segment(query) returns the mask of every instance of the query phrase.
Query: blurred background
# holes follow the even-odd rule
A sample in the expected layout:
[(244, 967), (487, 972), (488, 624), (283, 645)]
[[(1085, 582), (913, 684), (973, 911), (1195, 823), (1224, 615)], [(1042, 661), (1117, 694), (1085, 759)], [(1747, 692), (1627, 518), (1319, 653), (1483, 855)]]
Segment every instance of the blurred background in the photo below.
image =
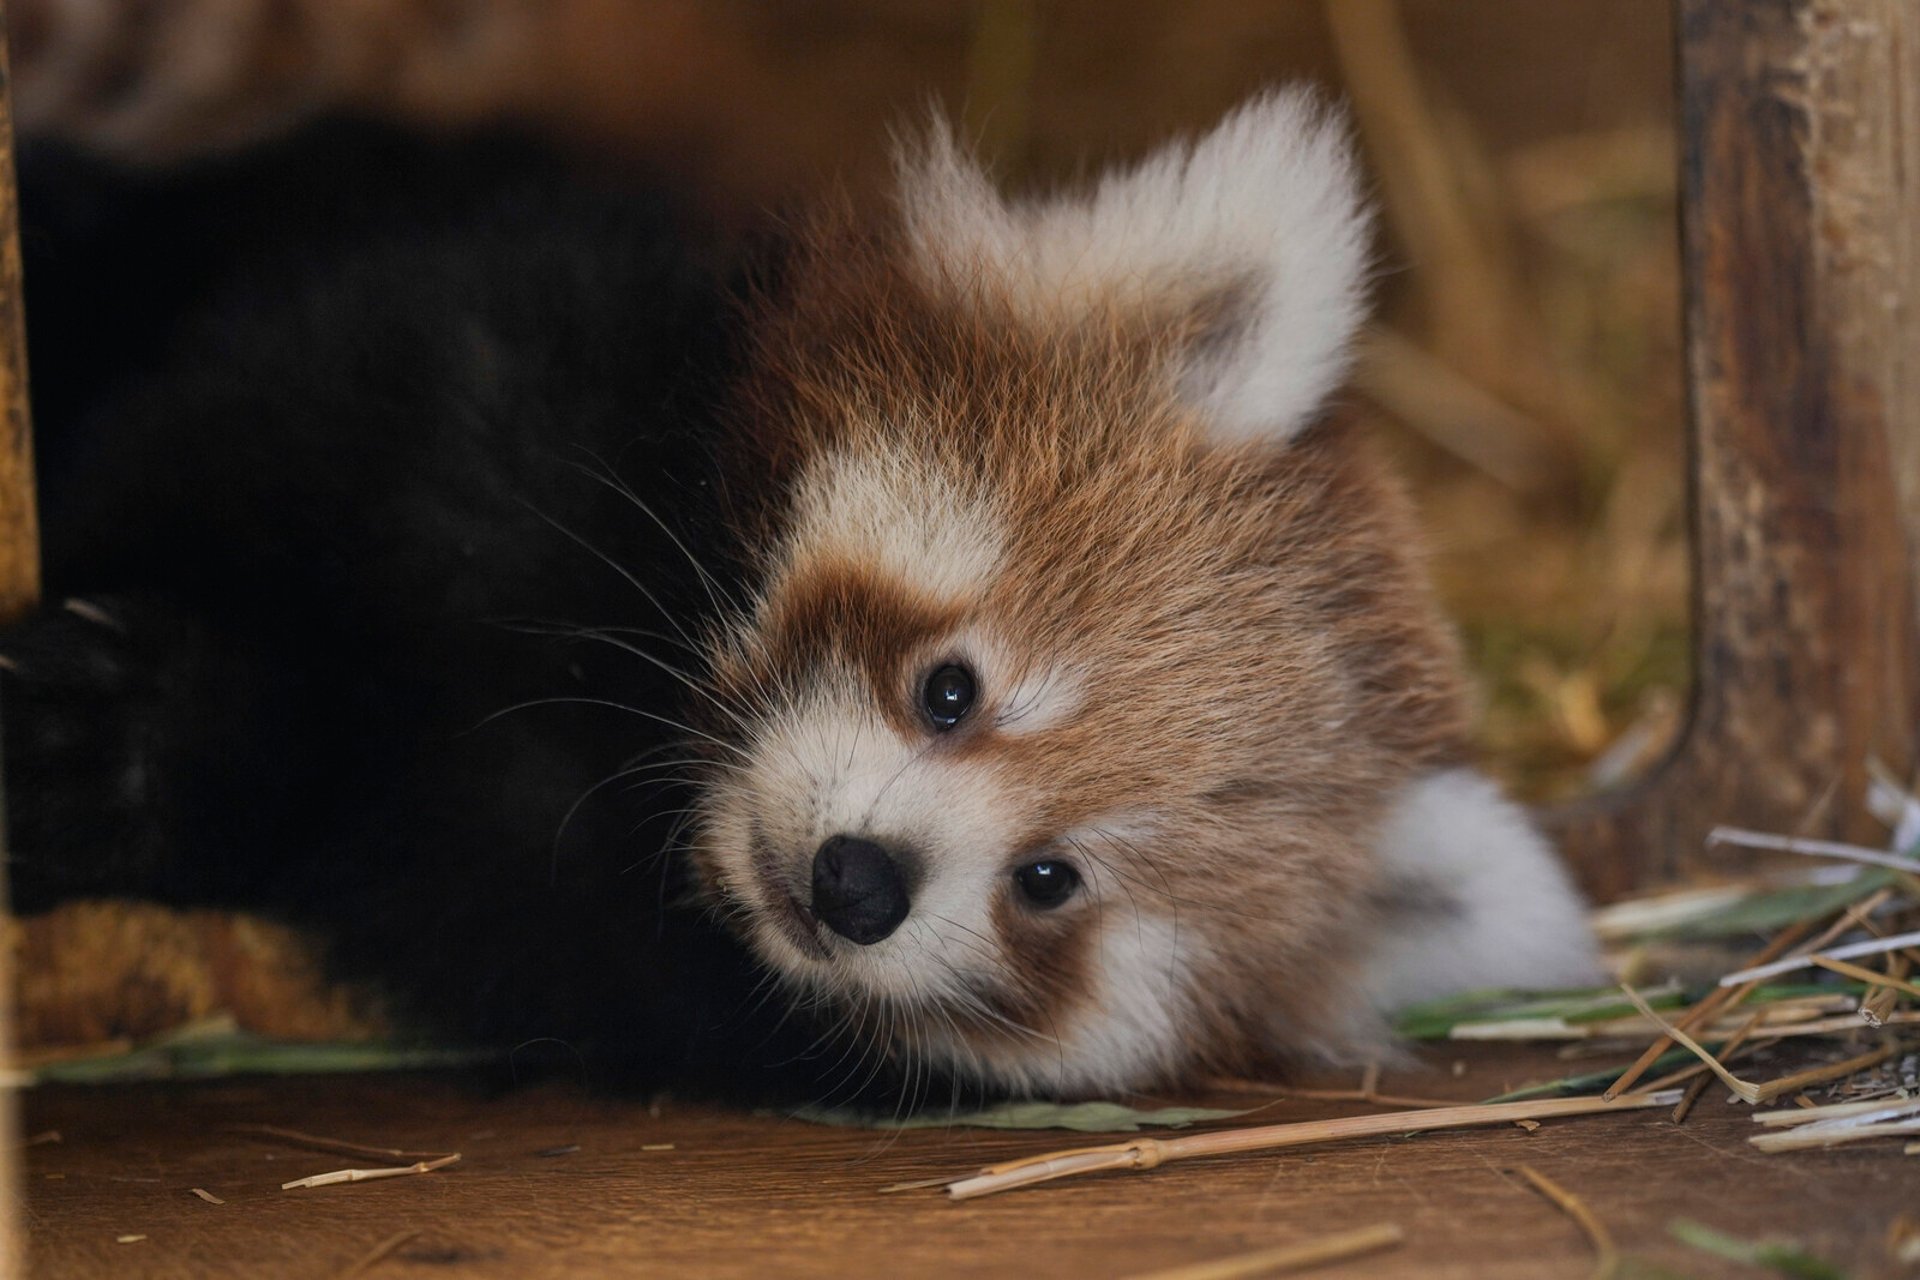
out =
[[(1381, 213), (1379, 311), (1351, 394), (1399, 452), (1431, 531), (1434, 568), (1482, 677), (1488, 762), (1530, 800), (1550, 800), (1616, 784), (1654, 759), (1676, 730), (1688, 682), (1671, 0), (535, 0), (7, 0), (18, 132), (62, 136), (157, 167), (281, 132), (314, 115), (344, 109), (446, 129), (513, 120), (578, 150), (586, 163), (644, 163), (728, 228), (740, 228), (825, 182), (871, 191), (885, 175), (888, 127), (941, 102), (1014, 188), (1041, 189), (1208, 123), (1254, 89), (1281, 79), (1310, 78), (1350, 105)], [(307, 942), (270, 923), (215, 913), (84, 902), (8, 928), (19, 987), (19, 1039), (55, 1056), (90, 1053), (218, 1014), (264, 1034), (318, 1040), (365, 1035), (382, 1021), (363, 999), (328, 988)]]
[(152, 165), (241, 144), (326, 110), (349, 109), (446, 128), (515, 119), (602, 160), (644, 161), (732, 227), (827, 181), (869, 189), (884, 176), (888, 127), (942, 102), (1014, 188), (1046, 186), (1209, 122), (1257, 86), (1309, 77), (1350, 104), (1382, 214), (1380, 310), (1354, 392), (1397, 444), (1432, 529), (1436, 571), (1482, 675), (1490, 762), (1527, 798), (1544, 801), (1616, 783), (1656, 756), (1674, 730), (1688, 679), (1670, 0), (626, 0), (10, 0), (18, 126), (23, 134), (61, 133)]

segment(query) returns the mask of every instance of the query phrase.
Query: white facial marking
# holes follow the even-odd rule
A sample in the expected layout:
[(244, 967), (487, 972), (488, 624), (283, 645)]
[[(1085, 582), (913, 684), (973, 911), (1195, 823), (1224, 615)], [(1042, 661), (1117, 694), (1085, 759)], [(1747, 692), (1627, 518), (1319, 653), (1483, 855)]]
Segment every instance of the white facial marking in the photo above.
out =
[(959, 662), (973, 669), (984, 697), (991, 703), (994, 727), (1004, 734), (1019, 736), (1059, 727), (1077, 715), (1083, 703), (1084, 683), (1081, 673), (1068, 663), (1039, 660), (1021, 654), (1016, 647), (985, 627), (969, 627), (932, 650), (943, 658)]
[(1088, 990), (1057, 1016), (1023, 1034), (1012, 1035), (986, 1050), (948, 1036), (928, 1036), (929, 1049), (950, 1062), (999, 1085), (1038, 1094), (1073, 1095), (1128, 1088), (1176, 1069), (1187, 1049), (1182, 1026), (1192, 1007), (1189, 980), (1204, 941), (1138, 865), (1140, 849), (1159, 830), (1149, 814), (1121, 814), (1065, 832), (1056, 845), (1082, 872), (1082, 897), (1057, 909), (1091, 914), (1082, 925), (1093, 930)]
[(1014, 735), (1032, 734), (1064, 725), (1078, 713), (1083, 703), (1083, 683), (1078, 674), (1065, 666), (1056, 665), (1047, 667), (1018, 680), (1000, 697), (1000, 709), (995, 718), (995, 725), (1002, 732)]
[(920, 459), (890, 454), (844, 453), (828, 456), (809, 468), (800, 482), (794, 508), (795, 523), (790, 543), (798, 557), (836, 556), (880, 570), (921, 591), (942, 598), (966, 596), (990, 582), (1003, 560), (998, 518), (985, 503), (958, 490)]
[(1191, 1005), (1187, 987), (1194, 951), (1190, 934), (1168, 918), (1127, 909), (1124, 898), (1117, 904), (1103, 904), (1095, 943), (1092, 991), (1055, 1021), (984, 1051), (943, 1034), (928, 1037), (932, 1052), (1004, 1087), (1044, 1095), (1073, 1096), (1135, 1087), (1176, 1067), (1186, 1050), (1181, 1023)]
[(1098, 943), (1098, 989), (1067, 1034), (1068, 1060), (1081, 1084), (1101, 1081), (1122, 1082), (1150, 1076), (1180, 1055), (1179, 1019), (1187, 1004), (1185, 989), (1194, 938), (1174, 921), (1126, 909), (1123, 901), (1109, 905)]
[[(858, 835), (900, 850), (921, 868), (907, 921), (960, 937), (982, 939), (992, 936), (991, 908), (1011, 841), (1010, 812), (995, 774), (984, 765), (931, 751), (931, 737), (904, 737), (872, 707), (864, 682), (850, 676), (823, 681), (786, 713), (767, 723), (753, 741), (745, 773), (729, 782), (716, 832), (721, 856), (739, 863), (726, 871), (752, 885), (751, 896), (764, 912), (782, 906), (751, 865), (747, 842), (736, 835), (756, 825), (779, 864), (785, 890), (807, 900), (814, 852), (830, 835)], [(924, 935), (903, 925), (894, 935), (865, 947), (829, 937), (830, 959), (805, 955), (775, 927), (761, 930), (762, 951), (791, 974), (826, 985), (910, 998), (939, 992), (944, 980), (924, 963)], [(1000, 960), (975, 955), (974, 968)]]

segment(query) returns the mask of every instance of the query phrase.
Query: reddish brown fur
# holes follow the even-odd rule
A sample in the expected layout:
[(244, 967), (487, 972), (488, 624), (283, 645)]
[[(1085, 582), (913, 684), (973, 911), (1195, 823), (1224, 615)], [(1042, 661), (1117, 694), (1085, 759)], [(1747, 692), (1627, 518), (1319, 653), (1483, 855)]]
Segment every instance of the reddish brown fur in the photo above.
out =
[[(1319, 1005), (1371, 876), (1363, 840), (1392, 790), (1418, 773), (1463, 758), (1465, 721), (1459, 657), (1422, 576), (1410, 507), (1354, 421), (1336, 418), (1286, 446), (1214, 446), (1174, 394), (1170, 366), (1207, 317), (1199, 302), (1160, 316), (1108, 309), (1043, 332), (990, 290), (933, 282), (879, 230), (840, 216), (821, 223), (762, 316), (743, 411), (776, 495), (763, 510), (770, 560), (783, 553), (780, 496), (809, 461), (849, 448), (904, 452), (963, 493), (982, 496), (1004, 520), (1005, 566), (976, 601), (918, 600), (907, 585), (838, 563), (798, 564), (783, 581), (757, 634), (721, 667), (722, 680), (749, 689), (783, 666), (798, 681), (824, 639), (855, 649), (881, 706), (904, 732), (915, 732), (912, 691), (925, 646), (964, 618), (986, 620), (1032, 663), (1067, 662), (1087, 674), (1084, 713), (1033, 735), (1009, 736), (981, 716), (941, 747), (991, 761), (1020, 803), (1034, 845), (1147, 798), (1174, 826), (1130, 874), (1206, 927), (1206, 967), (1193, 978), (1195, 1059), (1213, 1068), (1247, 1068), (1289, 1026), (1310, 1041), (1342, 1013)], [(1045, 1028), (1086, 995), (1087, 933), (1007, 900), (995, 902), (994, 919), (1028, 981), (994, 993), (994, 1005), (1028, 1027)]]

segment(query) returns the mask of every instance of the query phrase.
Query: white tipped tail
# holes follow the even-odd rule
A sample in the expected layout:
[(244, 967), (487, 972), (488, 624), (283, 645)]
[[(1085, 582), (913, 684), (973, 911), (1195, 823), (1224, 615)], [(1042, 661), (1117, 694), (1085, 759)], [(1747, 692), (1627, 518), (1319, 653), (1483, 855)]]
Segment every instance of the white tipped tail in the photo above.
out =
[(1548, 989), (1599, 984), (1606, 980), (1584, 904), (1550, 847), (1518, 806), (1506, 799), (1490, 781), (1469, 769), (1435, 773), (1406, 786), (1380, 833), (1377, 847), (1384, 868), (1380, 926), (1365, 958), (1364, 991), (1376, 1008), (1388, 1009), (1460, 991), (1491, 987)]

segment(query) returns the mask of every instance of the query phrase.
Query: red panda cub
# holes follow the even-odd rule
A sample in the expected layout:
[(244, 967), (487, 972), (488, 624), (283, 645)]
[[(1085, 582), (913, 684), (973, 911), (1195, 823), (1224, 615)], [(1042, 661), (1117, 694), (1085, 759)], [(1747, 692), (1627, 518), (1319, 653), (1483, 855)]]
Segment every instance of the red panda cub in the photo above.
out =
[(879, 216), (829, 208), (769, 265), (736, 269), (649, 195), (498, 138), (425, 141), (344, 121), (195, 168), (100, 175), (83, 156), (21, 150), (49, 608), (0, 634), (13, 901), (32, 911), (78, 895), (250, 907), (313, 926), (342, 975), (379, 981), (407, 1023), (491, 1045), (562, 1041), (643, 1081), (813, 1093), (876, 1080), (916, 1101), (937, 1077), (961, 1091), (1075, 1095), (1176, 1085), (1291, 1059), (1364, 1061), (1388, 1050), (1388, 1010), (1458, 988), (1583, 983), (1599, 968), (1577, 894), (1528, 820), (1470, 767), (1462, 662), (1425, 580), (1409, 504), (1336, 398), (1362, 312), (1370, 233), (1342, 126), (1307, 95), (1282, 91), (1073, 195), (1007, 202), (937, 124), (901, 150), (894, 201)]
[(811, 225), (778, 298), (758, 319), (737, 410), (773, 495), (754, 519), (757, 592), (715, 630), (710, 761), (690, 847), (707, 895), (793, 994), (888, 1035), (894, 1053), (1012, 1091), (1074, 1095), (1176, 1083), (1285, 1058), (1365, 1060), (1388, 1049), (1384, 1011), (1466, 987), (1581, 984), (1600, 969), (1577, 894), (1530, 821), (1470, 766), (1461, 657), (1426, 582), (1410, 505), (1356, 427), (1330, 408), (1363, 317), (1370, 228), (1342, 124), (1300, 91), (1254, 99), (1197, 142), (1174, 144), (1076, 194), (1008, 202), (938, 124), (900, 153), (893, 220), (880, 228), (832, 215)]

